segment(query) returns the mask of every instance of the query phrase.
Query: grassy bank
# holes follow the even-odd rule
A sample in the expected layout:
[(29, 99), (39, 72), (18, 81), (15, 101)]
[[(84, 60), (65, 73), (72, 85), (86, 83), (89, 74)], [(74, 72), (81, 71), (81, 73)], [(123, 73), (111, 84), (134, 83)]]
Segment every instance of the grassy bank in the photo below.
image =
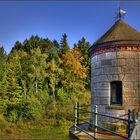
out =
[(18, 129), (9, 129), (8, 131), (8, 128), (5, 132), (1, 133), (0, 139), (31, 139), (29, 140), (36, 139), (68, 139), (68, 133), (69, 135), (68, 131), (69, 133), (68, 129), (65, 129), (61, 126), (49, 126), (45, 128), (37, 128), (37, 127), (35, 128), (21, 129), (22, 128)]

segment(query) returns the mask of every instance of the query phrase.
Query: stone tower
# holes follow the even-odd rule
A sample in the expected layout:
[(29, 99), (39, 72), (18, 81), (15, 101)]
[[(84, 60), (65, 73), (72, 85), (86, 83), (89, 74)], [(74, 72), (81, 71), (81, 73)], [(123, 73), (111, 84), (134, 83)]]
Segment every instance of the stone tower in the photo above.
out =
[(130, 109), (136, 109), (140, 107), (140, 32), (137, 31), (133, 28), (127, 24), (121, 19), (120, 19), (115, 22), (115, 23), (106, 33), (93, 44), (89, 50), (89, 54), (91, 59), (91, 90), (92, 104), (94, 105), (98, 105), (99, 107), (99, 111), (116, 115), (117, 114), (118, 116), (125, 113)]

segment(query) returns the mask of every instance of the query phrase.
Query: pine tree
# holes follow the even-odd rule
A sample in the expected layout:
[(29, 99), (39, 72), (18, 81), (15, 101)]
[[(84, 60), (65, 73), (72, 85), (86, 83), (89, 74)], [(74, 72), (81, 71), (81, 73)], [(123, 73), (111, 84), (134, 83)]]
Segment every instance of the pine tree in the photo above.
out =
[(3, 113), (4, 109), (3, 102), (4, 104), (4, 98), (6, 91), (6, 85), (7, 87), (6, 80), (6, 62), (7, 56), (5, 51), (3, 47), (1, 47), (0, 50), (0, 113)]
[(20, 109), (22, 104), (23, 98), (22, 89), (20, 85), (21, 81), (20, 82), (21, 72), (21, 68), (18, 56), (15, 54), (13, 54), (9, 56), (7, 64), (7, 72), (6, 76), (7, 84), (7, 91), (5, 97), (5, 106), (6, 108), (5, 115), (8, 119), (8, 120), (12, 122), (16, 122), (18, 119), (18, 118), (21, 114)]
[(67, 35), (65, 33), (62, 37), (62, 38), (60, 42), (60, 56), (62, 56), (64, 54), (70, 49), (67, 41)]

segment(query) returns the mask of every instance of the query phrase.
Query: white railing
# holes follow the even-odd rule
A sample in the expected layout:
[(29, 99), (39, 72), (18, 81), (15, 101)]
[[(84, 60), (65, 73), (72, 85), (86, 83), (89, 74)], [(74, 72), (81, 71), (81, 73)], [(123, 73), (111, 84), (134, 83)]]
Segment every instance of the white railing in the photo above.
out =
[(138, 117), (135, 121), (135, 125), (131, 135), (130, 140), (136, 140), (140, 139), (140, 111), (139, 109), (138, 116)]

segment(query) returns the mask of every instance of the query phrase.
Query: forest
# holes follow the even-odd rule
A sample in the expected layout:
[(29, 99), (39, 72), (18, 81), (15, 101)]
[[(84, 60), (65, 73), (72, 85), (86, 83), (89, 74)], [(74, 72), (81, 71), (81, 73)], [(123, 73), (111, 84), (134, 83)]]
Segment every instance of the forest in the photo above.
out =
[(88, 55), (88, 50), (91, 45), (84, 37), (76, 43), (71, 47), (69, 45), (67, 39), (67, 35), (63, 34), (59, 43), (57, 40), (51, 40), (48, 38), (42, 38), (38, 36), (32, 36), (28, 39), (25, 39), (22, 43), (17, 41), (11, 50), (10, 54), (7, 54), (3, 46), (0, 49), (0, 138), (10, 137), (17, 138), (22, 138), (24, 135), (24, 138), (56, 138), (67, 138), (68, 134), (68, 129), (73, 123), (73, 107), (78, 100), (83, 104), (90, 104), (90, 59)]

